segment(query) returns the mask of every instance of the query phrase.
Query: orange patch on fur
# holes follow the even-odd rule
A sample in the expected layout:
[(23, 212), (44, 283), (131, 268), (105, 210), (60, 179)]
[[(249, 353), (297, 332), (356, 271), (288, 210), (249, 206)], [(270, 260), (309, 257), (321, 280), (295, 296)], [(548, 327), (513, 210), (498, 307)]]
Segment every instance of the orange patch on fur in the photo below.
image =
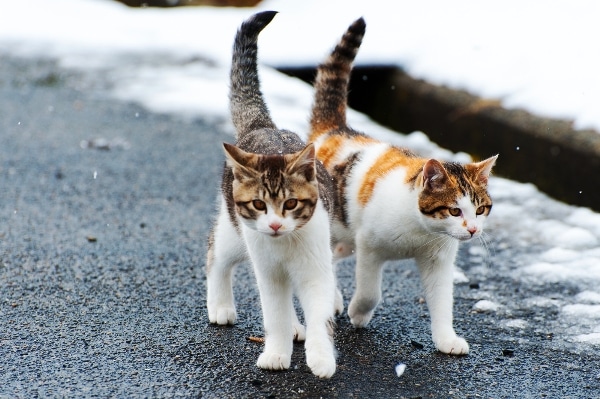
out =
[(381, 155), (371, 167), (364, 177), (359, 191), (358, 200), (360, 205), (364, 206), (368, 203), (372, 196), (378, 181), (393, 170), (402, 167), (406, 169), (406, 179), (404, 183), (418, 172), (423, 166), (425, 160), (419, 158), (408, 156), (400, 149), (395, 147), (391, 147)]
[(334, 123), (325, 121), (318, 121), (314, 122), (310, 133), (309, 132), (308, 142), (315, 142), (318, 138), (327, 133), (333, 130), (337, 129), (337, 127)]
[(338, 151), (341, 147), (345, 140), (344, 136), (337, 135), (333, 135), (326, 138), (322, 144), (320, 145), (316, 155), (318, 159), (322, 162), (326, 169), (330, 169), (335, 162), (335, 157)]
[(363, 145), (370, 144), (378, 143), (378, 141), (370, 137), (364, 136), (354, 136), (352, 139), (353, 142)]

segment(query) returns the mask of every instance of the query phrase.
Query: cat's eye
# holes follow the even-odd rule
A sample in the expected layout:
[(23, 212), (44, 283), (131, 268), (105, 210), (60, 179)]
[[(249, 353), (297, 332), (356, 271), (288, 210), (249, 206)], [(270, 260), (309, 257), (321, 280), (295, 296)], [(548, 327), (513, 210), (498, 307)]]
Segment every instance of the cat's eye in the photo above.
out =
[(481, 215), (485, 212), (486, 208), (486, 206), (482, 206), (478, 207), (476, 211), (476, 215)]
[(449, 208), (449, 211), (450, 215), (455, 216), (453, 217), (458, 217), (462, 215), (462, 212), (460, 208)]
[(266, 209), (266, 205), (263, 201), (259, 200), (253, 200), (252, 203), (255, 209), (260, 211), (264, 211)]
[(298, 201), (297, 199), (289, 199), (285, 201), (283, 206), (284, 208), (284, 210), (291, 210), (295, 208), (296, 208)]

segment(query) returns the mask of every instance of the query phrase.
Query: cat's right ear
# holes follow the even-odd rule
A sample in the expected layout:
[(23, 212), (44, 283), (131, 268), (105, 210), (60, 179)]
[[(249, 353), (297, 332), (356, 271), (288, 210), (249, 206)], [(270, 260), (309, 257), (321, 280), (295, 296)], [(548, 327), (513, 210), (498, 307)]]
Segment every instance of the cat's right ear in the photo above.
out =
[(253, 154), (248, 153), (233, 145), (227, 143), (223, 143), (224, 148), (226, 157), (226, 163), (228, 167), (232, 168), (233, 173), (236, 180), (241, 181), (247, 178), (252, 178), (254, 175), (251, 170), (248, 166), (252, 158)]
[(288, 173), (298, 173), (304, 175), (307, 181), (313, 181), (316, 175), (316, 169), (315, 162), (316, 158), (315, 151), (315, 147), (313, 143), (310, 143), (302, 150), (296, 153), (287, 155), (285, 156), (290, 158), (290, 164), (288, 167)]
[(434, 159), (429, 159), (425, 164), (423, 168), (423, 184), (424, 188), (434, 191), (443, 188), (446, 183), (448, 178), (447, 173), (444, 168), (442, 164), (438, 161)]

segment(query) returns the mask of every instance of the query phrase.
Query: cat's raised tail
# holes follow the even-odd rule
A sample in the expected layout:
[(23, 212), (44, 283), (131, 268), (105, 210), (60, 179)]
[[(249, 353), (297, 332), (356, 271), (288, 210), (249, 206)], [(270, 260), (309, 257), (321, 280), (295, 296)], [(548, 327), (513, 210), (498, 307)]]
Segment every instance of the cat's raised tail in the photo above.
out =
[(366, 29), (366, 23), (362, 17), (351, 24), (339, 42), (326, 60), (318, 68), (314, 85), (315, 89), (315, 96), (310, 123), (310, 130), (309, 141), (313, 142), (322, 134), (335, 130), (347, 128), (346, 121), (346, 110), (348, 86), (353, 62), (360, 46)]
[(271, 21), (277, 13), (276, 11), (266, 11), (255, 14), (244, 22), (237, 32), (234, 42), (230, 80), (230, 107), (233, 123), (237, 131), (238, 140), (245, 134), (258, 129), (267, 128), (277, 128), (271, 118), (260, 88), (257, 65), (258, 35)]

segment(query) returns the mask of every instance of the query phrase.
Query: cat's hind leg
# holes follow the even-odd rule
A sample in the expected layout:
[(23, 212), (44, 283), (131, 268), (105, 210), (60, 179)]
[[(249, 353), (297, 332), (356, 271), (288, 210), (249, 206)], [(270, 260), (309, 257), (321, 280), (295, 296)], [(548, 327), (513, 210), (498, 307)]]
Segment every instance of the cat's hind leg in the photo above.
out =
[(334, 314), (337, 315), (343, 314), (342, 313), (344, 309), (344, 305), (343, 296), (340, 290), (337, 286), (337, 283), (336, 286), (335, 294), (334, 307)]
[(222, 325), (233, 324), (237, 321), (237, 314), (234, 299), (232, 283), (232, 274), (235, 266), (246, 259), (245, 247), (242, 239), (230, 221), (226, 212), (221, 212), (210, 234), (209, 240), (206, 266), (207, 286), (207, 304), (209, 323)]
[(301, 342), (305, 340), (306, 336), (306, 331), (305, 327), (300, 321), (298, 318), (295, 307), (292, 304), (292, 317), (293, 337), (294, 341)]
[(341, 291), (339, 287), (337, 276), (337, 263), (334, 256), (333, 270), (335, 285), (334, 310), (334, 315), (337, 316), (342, 314), (344, 310), (344, 299)]

